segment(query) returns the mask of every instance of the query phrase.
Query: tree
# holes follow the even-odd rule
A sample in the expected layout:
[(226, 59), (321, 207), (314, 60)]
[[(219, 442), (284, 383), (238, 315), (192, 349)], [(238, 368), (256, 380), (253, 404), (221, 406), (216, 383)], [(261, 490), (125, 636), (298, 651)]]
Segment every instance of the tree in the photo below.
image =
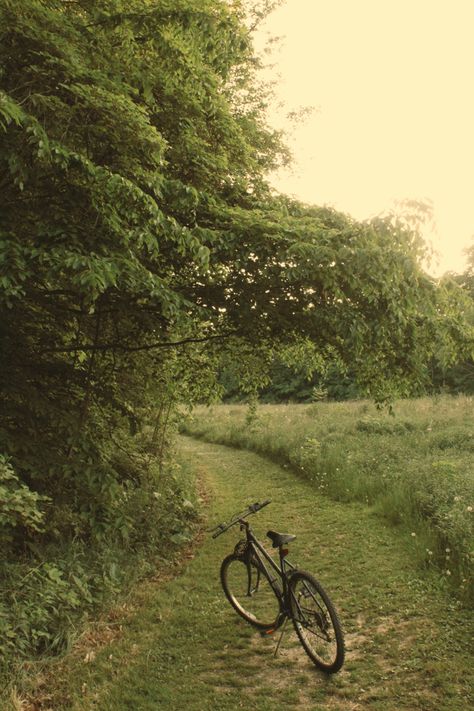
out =
[(423, 247), (414, 231), (387, 218), (361, 224), (333, 210), (308, 206), (272, 193), (265, 179), (267, 171), (289, 158), (280, 135), (265, 124), (265, 93), (257, 91), (256, 62), (243, 3), (220, 0), (46, 0), (0, 0), (0, 178), (2, 206), (0, 230), (1, 389), (2, 411), (0, 445), (24, 484), (70, 512), (54, 530), (85, 535), (116, 525), (116, 507), (123, 482), (113, 463), (114, 439), (126, 423), (134, 432), (161, 393), (172, 390), (173, 400), (196, 397), (194, 382), (197, 363), (207, 392), (219, 362), (231, 358), (242, 360), (249, 388), (258, 363), (260, 381), (276, 353), (289, 347), (309, 368), (331, 363), (355, 373), (358, 386), (381, 400), (394, 394), (407, 393), (426, 380), (430, 355), (442, 349), (448, 362), (466, 342), (466, 328), (449, 289), (441, 288), (419, 268)]
[[(436, 359), (433, 364), (433, 384), (436, 389), (447, 389), (452, 392), (474, 394), (474, 354), (471, 341), (471, 348), (464, 349), (457, 360), (448, 365), (441, 363)], [(474, 325), (474, 246), (466, 250), (468, 258), (467, 268), (463, 274), (448, 274), (444, 280), (451, 282), (451, 287), (457, 292), (460, 287), (464, 295), (458, 311), (463, 313), (463, 317), (466, 323), (470, 324), (471, 329)]]

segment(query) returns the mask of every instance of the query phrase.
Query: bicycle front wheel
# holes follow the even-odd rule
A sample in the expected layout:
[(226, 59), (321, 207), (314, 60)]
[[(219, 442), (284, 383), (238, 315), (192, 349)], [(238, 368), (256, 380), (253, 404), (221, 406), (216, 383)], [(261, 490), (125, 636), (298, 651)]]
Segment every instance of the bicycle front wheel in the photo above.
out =
[(281, 620), (281, 607), (280, 600), (269, 581), (265, 573), (256, 561), (248, 561), (234, 553), (224, 559), (221, 566), (221, 581), (226, 597), (238, 614), (255, 627), (264, 630), (276, 629), (279, 625)]
[(297, 571), (290, 577), (289, 586), (290, 607), (294, 626), (300, 641), (306, 652), (315, 665), (327, 673), (334, 673), (340, 670), (344, 661), (344, 642), (342, 629), (335, 609), (329, 597), (317, 580), (309, 574), (303, 571)]

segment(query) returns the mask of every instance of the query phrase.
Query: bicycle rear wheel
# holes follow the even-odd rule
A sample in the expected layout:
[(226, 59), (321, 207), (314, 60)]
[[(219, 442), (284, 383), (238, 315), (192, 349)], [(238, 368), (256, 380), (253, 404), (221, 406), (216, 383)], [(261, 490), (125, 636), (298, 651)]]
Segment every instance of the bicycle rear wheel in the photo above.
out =
[(231, 554), (223, 560), (220, 573), (222, 585), (226, 596), (230, 603), (239, 615), (252, 625), (263, 630), (275, 629), (280, 625), (282, 612), (280, 600), (271, 585), (265, 573), (255, 560), (248, 562), (245, 558), (235, 554)]
[(344, 642), (342, 629), (335, 609), (329, 597), (317, 580), (311, 575), (303, 571), (297, 571), (290, 577), (289, 586), (290, 606), (293, 624), (300, 641), (306, 652), (315, 665), (327, 673), (334, 673), (340, 670), (344, 661)]

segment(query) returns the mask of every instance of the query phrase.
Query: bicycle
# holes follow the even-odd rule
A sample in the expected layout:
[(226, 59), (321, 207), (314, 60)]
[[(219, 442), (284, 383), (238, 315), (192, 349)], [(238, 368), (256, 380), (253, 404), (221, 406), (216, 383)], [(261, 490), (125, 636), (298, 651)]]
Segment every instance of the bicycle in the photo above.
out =
[[(267, 535), (279, 553), (279, 566), (256, 538), (246, 518), (271, 503), (269, 499), (261, 503), (254, 503), (241, 512), (233, 516), (229, 523), (223, 522), (210, 530), (214, 539), (236, 524), (240, 524), (240, 531), (245, 530), (246, 538), (239, 540), (231, 554), (225, 557), (221, 565), (220, 576), (224, 592), (231, 605), (241, 617), (263, 633), (269, 634), (274, 632), (290, 619), (305, 651), (314, 664), (323, 671), (331, 674), (340, 671), (344, 661), (344, 637), (337, 613), (329, 597), (318, 581), (309, 573), (298, 569), (287, 560), (288, 551), (287, 544), (296, 539), (295, 535), (268, 531)], [(275, 655), (281, 642), (280, 638)]]

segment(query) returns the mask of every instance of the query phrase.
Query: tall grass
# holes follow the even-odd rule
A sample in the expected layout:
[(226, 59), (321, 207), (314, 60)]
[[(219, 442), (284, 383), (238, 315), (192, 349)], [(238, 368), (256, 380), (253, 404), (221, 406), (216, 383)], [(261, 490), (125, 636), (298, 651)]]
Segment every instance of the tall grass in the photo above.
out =
[(441, 396), (396, 402), (393, 414), (377, 410), (373, 404), (363, 401), (344, 403), (319, 403), (308, 405), (261, 405), (254, 414), (244, 405), (217, 406), (211, 409), (199, 408), (184, 420), (183, 431), (210, 441), (253, 450), (292, 468), (311, 481), (320, 492), (336, 500), (364, 502), (393, 523), (405, 526), (408, 534), (417, 539), (427, 566), (436, 566), (440, 574), (454, 583), (461, 597), (470, 603), (474, 602), (473, 564), (474, 560), (474, 423), (473, 398), (461, 396)]

